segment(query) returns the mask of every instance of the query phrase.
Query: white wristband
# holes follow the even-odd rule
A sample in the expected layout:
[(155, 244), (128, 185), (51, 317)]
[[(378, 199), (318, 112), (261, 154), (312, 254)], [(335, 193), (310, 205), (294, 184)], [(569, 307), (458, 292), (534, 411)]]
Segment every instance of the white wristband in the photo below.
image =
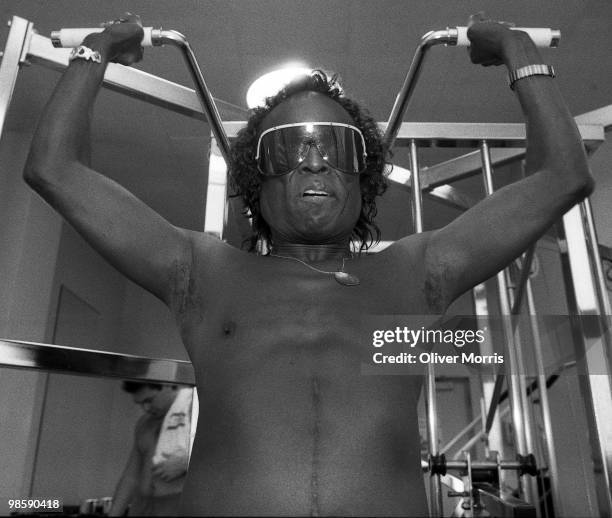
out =
[(90, 61), (97, 63), (101, 63), (102, 61), (100, 53), (89, 48), (81, 44), (80, 46), (73, 48), (69, 56), (69, 61), (72, 61), (76, 59), (82, 59)]
[(514, 70), (509, 74), (508, 79), (510, 88), (514, 91), (514, 85), (518, 80), (537, 75), (543, 75), (555, 78), (555, 72), (552, 66), (543, 64), (532, 64)]

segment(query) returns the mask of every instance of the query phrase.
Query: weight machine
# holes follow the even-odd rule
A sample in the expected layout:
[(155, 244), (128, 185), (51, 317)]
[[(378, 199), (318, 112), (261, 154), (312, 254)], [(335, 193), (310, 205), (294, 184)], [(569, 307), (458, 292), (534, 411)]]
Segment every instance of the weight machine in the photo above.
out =
[[(430, 516), (442, 516), (442, 481), (452, 487), (451, 496), (462, 496), (471, 516), (485, 515), (485, 508), (499, 516), (531, 516), (538, 513), (538, 491), (533, 477), (540, 468), (534, 456), (533, 426), (527, 395), (524, 360), (513, 316), (526, 304), (534, 343), (548, 463), (554, 507), (560, 509), (558, 477), (538, 324), (529, 272), (534, 254), (533, 247), (523, 255), (519, 280), (515, 280), (508, 269), (497, 274), (497, 288), (503, 323), (503, 332), (509, 366), (507, 375), (499, 375), (483, 384), (486, 409), (482, 432), (476, 438), (490, 433), (494, 416), (499, 408), (503, 384), (507, 382), (514, 437), (518, 454), (517, 459), (502, 459), (496, 454), (483, 461), (474, 461), (468, 453), (461, 460), (448, 460), (439, 448), (434, 369), (429, 363), (426, 381), (426, 401), (429, 459), (424, 465), (431, 475)], [(387, 123), (381, 123), (387, 144), (409, 148), (411, 177), (405, 184), (411, 189), (414, 232), (423, 231), (422, 194), (464, 210), (477, 202), (448, 184), (456, 180), (482, 172), (487, 195), (493, 193), (493, 167), (524, 158), (525, 127), (521, 124), (405, 123), (403, 119), (428, 50), (435, 45), (457, 46), (469, 44), (464, 26), (426, 33), (421, 40)], [(595, 475), (600, 517), (612, 517), (612, 345), (609, 334), (611, 310), (589, 201), (585, 200), (568, 212), (559, 224), (559, 244), (570, 312), (577, 317), (570, 320), (575, 341), (576, 357), (580, 358), (581, 388), (586, 408), (592, 454), (596, 466)], [(244, 122), (223, 122), (187, 39), (179, 32), (145, 27), (144, 45), (173, 45), (181, 51), (196, 86), (193, 90), (132, 68), (110, 63), (104, 79), (105, 87), (191, 117), (207, 120), (211, 126), (212, 137), (222, 156), (227, 162), (231, 141)], [(0, 364), (15, 367), (79, 372), (144, 380), (194, 382), (188, 366), (180, 362), (161, 365), (158, 360), (129, 358), (119, 355), (109, 364), (100, 353), (7, 339), (0, 341)], [(37, 34), (31, 22), (16, 16), (9, 23), (11, 27), (0, 68), (0, 134), (21, 65), (34, 64), (62, 70), (68, 63), (69, 47), (78, 45), (86, 34), (102, 29), (61, 29), (47, 38)], [(612, 125), (612, 105), (575, 117), (588, 153), (593, 153), (605, 139), (605, 133)], [(474, 151), (455, 159), (425, 168), (419, 167), (419, 147), (441, 145), (455, 147), (476, 147)], [(214, 223), (206, 221), (204, 230), (222, 236), (227, 222), (226, 179), (210, 174), (206, 205), (212, 205), (214, 197), (222, 197), (225, 214)], [(502, 477), (502, 470), (515, 470), (519, 475), (521, 500), (513, 499), (495, 489)], [(539, 46), (556, 46), (560, 38), (559, 31), (548, 29), (526, 29)], [(473, 291), (476, 308), (486, 308), (486, 292), (482, 284)], [(466, 482), (448, 474), (449, 470), (466, 476)], [(75, 359), (68, 367), (62, 360), (66, 354)]]

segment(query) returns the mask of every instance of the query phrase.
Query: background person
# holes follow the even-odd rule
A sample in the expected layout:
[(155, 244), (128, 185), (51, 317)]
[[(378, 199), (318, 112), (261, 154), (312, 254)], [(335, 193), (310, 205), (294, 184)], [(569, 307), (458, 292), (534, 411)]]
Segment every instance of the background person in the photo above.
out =
[[(137, 422), (134, 434), (134, 443), (125, 468), (116, 488), (110, 513), (111, 516), (123, 516), (127, 513), (133, 516), (176, 516), (179, 512), (179, 499), (182, 491), (189, 460), (189, 419), (187, 414), (168, 416), (182, 390), (189, 392), (193, 389), (180, 389), (175, 385), (170, 386), (160, 384), (125, 381), (122, 388), (132, 395), (134, 402), (142, 407), (144, 414)], [(159, 453), (160, 434), (165, 426), (175, 430), (186, 427), (186, 433), (181, 433), (183, 444)]]

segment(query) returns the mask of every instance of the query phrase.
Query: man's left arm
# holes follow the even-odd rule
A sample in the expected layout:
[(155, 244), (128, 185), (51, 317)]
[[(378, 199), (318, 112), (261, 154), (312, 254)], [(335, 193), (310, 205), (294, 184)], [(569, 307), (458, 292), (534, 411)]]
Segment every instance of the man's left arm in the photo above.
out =
[[(593, 184), (580, 134), (553, 78), (541, 74), (518, 80), (513, 87), (519, 99), (526, 121), (527, 148), (526, 153), (526, 178), (503, 188), (489, 196), (445, 227), (431, 234), (426, 248), (427, 284), (436, 288), (439, 309), (444, 309), (457, 297), (470, 288), (495, 274), (524, 251), (545, 233), (547, 229), (575, 204), (591, 193)], [(504, 64), (510, 72), (527, 65), (544, 63), (536, 47), (526, 33), (511, 30), (496, 22), (475, 22), (467, 32), (471, 42), (470, 54), (473, 62), (487, 66)]]

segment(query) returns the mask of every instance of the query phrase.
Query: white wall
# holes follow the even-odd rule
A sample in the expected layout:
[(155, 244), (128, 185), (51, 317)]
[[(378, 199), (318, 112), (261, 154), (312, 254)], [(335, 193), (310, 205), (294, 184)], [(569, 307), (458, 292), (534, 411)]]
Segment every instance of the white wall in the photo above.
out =
[[(0, 222), (0, 288), (0, 336), (42, 342), (46, 340), (47, 317), (51, 298), (52, 282), (60, 236), (61, 220), (53, 211), (28, 189), (21, 179), (21, 173), (29, 144), (29, 136), (12, 132), (5, 132), (0, 143)], [(8, 514), (7, 499), (28, 496), (31, 474), (31, 470), (42, 402), (45, 374), (23, 370), (0, 368), (0, 456), (4, 466), (0, 473), (0, 514)]]

